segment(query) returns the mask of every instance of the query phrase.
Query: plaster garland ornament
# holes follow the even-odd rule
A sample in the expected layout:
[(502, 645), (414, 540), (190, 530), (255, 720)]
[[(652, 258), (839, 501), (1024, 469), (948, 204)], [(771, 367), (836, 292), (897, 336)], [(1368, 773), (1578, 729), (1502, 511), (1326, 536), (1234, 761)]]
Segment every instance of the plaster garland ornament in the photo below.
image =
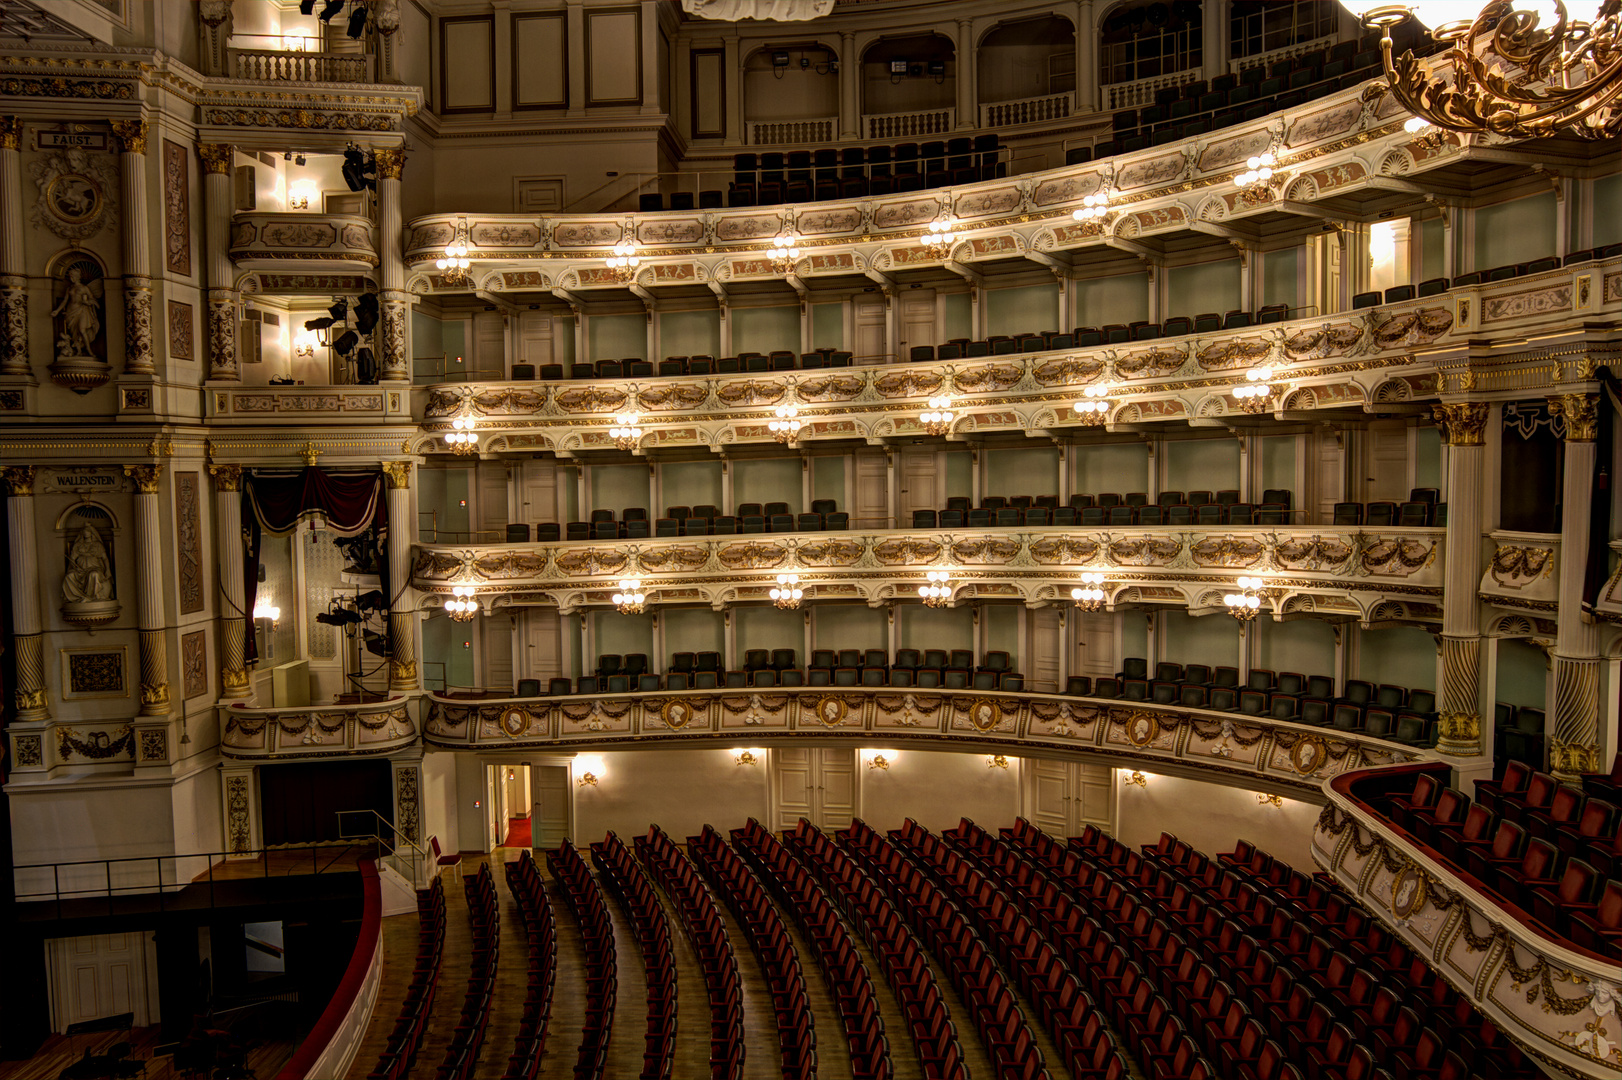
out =
[(766, 21), (805, 21), (829, 15), (834, 6), (834, 0), (682, 0), (685, 13), (701, 18), (724, 21), (736, 21), (747, 19)]
[(59, 237), (76, 243), (89, 239), (117, 220), (117, 203), (114, 196), (120, 186), (112, 156), (75, 147), (44, 155), (30, 164), (29, 173), (39, 193), (29, 219), (35, 227), (43, 226)]

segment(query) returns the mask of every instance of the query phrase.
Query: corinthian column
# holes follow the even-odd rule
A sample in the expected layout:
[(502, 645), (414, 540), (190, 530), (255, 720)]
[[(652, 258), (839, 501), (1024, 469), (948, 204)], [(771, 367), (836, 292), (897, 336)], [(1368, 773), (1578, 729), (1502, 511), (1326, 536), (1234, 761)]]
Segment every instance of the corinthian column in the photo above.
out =
[(166, 616), (163, 592), (164, 549), (160, 523), (159, 487), (163, 471), (162, 464), (124, 466), (124, 473), (136, 480), (135, 511), (135, 538), (139, 565), (137, 609), (141, 673), (140, 690), (140, 716), (167, 716), (170, 711), (170, 691), (167, 681)]
[(209, 466), (216, 483), (216, 525), (220, 604), (220, 631), (222, 698), (245, 698), (251, 696), (251, 685), (246, 668), (244, 636), (246, 627), (245, 594), (243, 563), (241, 500), (241, 467), (236, 465)]
[(26, 277), (26, 263), (23, 245), (23, 204), (20, 151), (23, 124), (19, 116), (0, 117), (0, 375), (16, 375), (32, 378), (28, 347)]
[(1598, 626), (1582, 613), (1583, 588), (1588, 557), (1596, 451), (1598, 394), (1572, 393), (1549, 398), (1550, 411), (1563, 419), (1565, 434), (1558, 610), (1561, 616), (1554, 654), (1555, 709), (1549, 755), (1550, 772), (1564, 781), (1575, 782), (1579, 773), (1598, 770), (1598, 727), (1600, 658)]
[(379, 250), (381, 280), (380, 321), (383, 336), (379, 377), (379, 382), (409, 382), (411, 378), (406, 337), (407, 294), (404, 290), (404, 269), (401, 253), (401, 235), (403, 224), (400, 192), (405, 152), (398, 147), (377, 149), (374, 153), (378, 172)]
[(1483, 752), (1480, 711), (1481, 653), (1479, 587), (1482, 573), (1481, 558), (1483, 523), (1482, 477), (1484, 472), (1485, 430), (1491, 407), (1482, 401), (1437, 405), (1433, 411), (1448, 443), (1448, 511), (1443, 619), (1439, 751), (1458, 756), (1480, 756)]
[(9, 488), (8, 519), (16, 681), (15, 694), (18, 722), (42, 722), (50, 719), (44, 677), (41, 605), (33, 491), (35, 466), (13, 466), (2, 471)]
[(416, 690), (419, 683), (414, 638), (416, 617), (410, 589), (411, 545), (413, 530), (408, 526), (415, 521), (410, 486), (412, 467), (411, 462), (385, 462), (382, 467), (386, 478), (388, 516), (389, 520), (388, 549), (390, 573), (388, 584), (391, 656), (390, 663), (390, 690)]
[(237, 382), (240, 378), (236, 353), (237, 323), (233, 272), (229, 254), (229, 234), (233, 205), (230, 171), (235, 148), (227, 144), (200, 144), (197, 149), (205, 168), (204, 194), (206, 263), (208, 284), (207, 305), (209, 349), (209, 380)]
[(120, 150), (122, 181), (124, 295), (126, 330), (124, 374), (155, 374), (152, 334), (152, 294), (150, 274), (150, 257), (147, 227), (146, 171), (147, 121), (138, 119), (112, 122), (113, 133)]

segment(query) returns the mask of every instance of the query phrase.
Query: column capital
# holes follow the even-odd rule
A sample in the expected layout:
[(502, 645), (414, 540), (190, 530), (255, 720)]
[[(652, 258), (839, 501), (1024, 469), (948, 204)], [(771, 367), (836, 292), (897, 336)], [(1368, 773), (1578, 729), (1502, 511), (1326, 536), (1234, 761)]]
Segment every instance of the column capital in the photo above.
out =
[(409, 489), (413, 465), (410, 461), (390, 461), (382, 463), (381, 468), (387, 479), (388, 490), (400, 490)]
[(30, 465), (6, 467), (0, 471), (9, 487), (12, 497), (27, 497), (34, 495), (33, 486), (37, 467)]
[(241, 465), (228, 464), (224, 465), (208, 465), (208, 470), (215, 479), (217, 491), (230, 492), (240, 491), (242, 470)]
[(1564, 421), (1565, 442), (1592, 442), (1596, 440), (1599, 396), (1593, 393), (1570, 393), (1550, 396), (1547, 400), (1551, 413)]
[(405, 162), (405, 152), (403, 147), (385, 147), (375, 149), (373, 153), (379, 180), (388, 179), (398, 180), (402, 179), (403, 169)]
[(1483, 446), (1485, 441), (1485, 430), (1491, 407), (1485, 402), (1461, 402), (1433, 406), (1433, 415), (1443, 431), (1450, 446)]
[(227, 175), (233, 160), (234, 148), (233, 144), (197, 144), (197, 152), (205, 167), (205, 173)]
[(140, 155), (144, 155), (147, 149), (148, 123), (142, 118), (132, 120), (115, 120), (111, 122), (112, 131), (120, 152)]
[(136, 480), (137, 489), (140, 494), (157, 494), (164, 466), (160, 464), (149, 464), (145, 465), (123, 465), (124, 474)]
[(23, 119), (18, 116), (0, 116), (0, 150), (20, 150), (23, 130)]

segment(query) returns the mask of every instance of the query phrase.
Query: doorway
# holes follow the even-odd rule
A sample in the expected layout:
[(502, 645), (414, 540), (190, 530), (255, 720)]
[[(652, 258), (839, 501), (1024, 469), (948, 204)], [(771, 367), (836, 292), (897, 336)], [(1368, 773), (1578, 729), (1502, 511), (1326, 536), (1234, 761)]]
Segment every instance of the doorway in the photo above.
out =
[(487, 812), (486, 831), (492, 850), (496, 847), (528, 848), (534, 846), (533, 823), (533, 808), (534, 800), (531, 783), (531, 767), (526, 763), (486, 764), (486, 802)]

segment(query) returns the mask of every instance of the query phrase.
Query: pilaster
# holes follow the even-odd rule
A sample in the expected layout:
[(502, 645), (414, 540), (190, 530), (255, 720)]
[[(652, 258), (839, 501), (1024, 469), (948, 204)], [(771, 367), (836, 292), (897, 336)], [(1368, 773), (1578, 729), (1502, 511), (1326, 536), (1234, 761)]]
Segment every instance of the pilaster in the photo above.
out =
[(19, 116), (0, 117), (0, 376), (18, 376), (30, 383), (35, 382), (29, 360), (26, 263), (23, 241), (23, 222), (24, 208), (21, 181), (21, 142), (23, 122)]
[(1555, 707), (1549, 741), (1549, 770), (1562, 781), (1575, 782), (1579, 774), (1598, 770), (1598, 731), (1600, 659), (1598, 626), (1581, 611), (1588, 556), (1596, 457), (1596, 437), (1599, 396), (1594, 393), (1566, 393), (1549, 398), (1550, 410), (1563, 421), (1565, 438), (1558, 608), (1561, 615), (1553, 658)]
[(208, 283), (207, 304), (209, 354), (209, 380), (238, 383), (240, 377), (236, 352), (237, 328), (236, 295), (228, 245), (233, 203), (230, 169), (234, 155), (234, 147), (228, 144), (199, 144), (197, 149), (204, 166), (205, 256)]
[(251, 697), (251, 683), (246, 667), (245, 634), (247, 623), (243, 561), (241, 498), (242, 469), (236, 465), (209, 466), (216, 483), (216, 528), (220, 606), (219, 642), (222, 697), (239, 699)]
[(1433, 410), (1447, 443), (1448, 522), (1446, 532), (1446, 563), (1442, 638), (1439, 751), (1457, 756), (1478, 757), (1491, 749), (1483, 744), (1480, 710), (1481, 694), (1481, 651), (1479, 586), (1482, 570), (1483, 499), (1482, 494), (1485, 456), (1485, 433), (1491, 407), (1482, 401), (1436, 405)]
[(15, 696), (18, 723), (42, 723), (50, 719), (44, 674), (40, 579), (37, 556), (34, 494), (35, 466), (11, 466), (2, 471), (10, 491), (7, 508), (11, 569), (11, 598), (14, 636)]
[(167, 679), (166, 614), (163, 593), (163, 555), (165, 550), (162, 537), (159, 493), (163, 472), (162, 464), (124, 466), (124, 473), (136, 480), (135, 511), (135, 537), (139, 572), (137, 603), (140, 661), (140, 715), (158, 717), (169, 716), (171, 700)]
[(150, 256), (147, 227), (146, 152), (149, 127), (144, 119), (113, 121), (113, 135), (120, 152), (122, 206), (124, 226), (121, 231), (124, 278), (124, 295), (126, 334), (124, 374), (129, 375), (153, 375), (155, 370), (152, 330), (152, 291), (150, 273)]
[(389, 683), (391, 690), (413, 691), (420, 687), (415, 645), (416, 617), (413, 591), (410, 586), (411, 547), (414, 530), (407, 525), (415, 520), (411, 488), (412, 462), (383, 462), (386, 485), (387, 508), (390, 525), (388, 541), (389, 551), (390, 644)]

